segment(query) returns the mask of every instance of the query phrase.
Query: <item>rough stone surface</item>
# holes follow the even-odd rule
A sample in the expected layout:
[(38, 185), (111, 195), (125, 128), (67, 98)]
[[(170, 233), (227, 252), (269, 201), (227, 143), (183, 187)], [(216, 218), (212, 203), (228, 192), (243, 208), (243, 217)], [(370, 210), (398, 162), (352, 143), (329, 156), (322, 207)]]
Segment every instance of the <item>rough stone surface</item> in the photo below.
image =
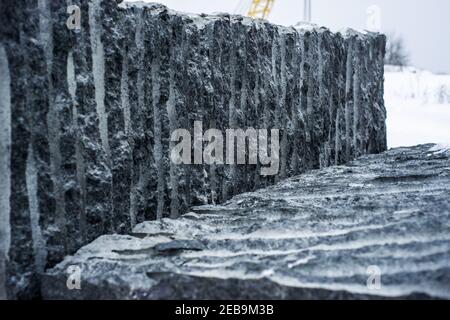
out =
[[(281, 179), (312, 169), (345, 162), (361, 154), (383, 152), (386, 147), (385, 114), (383, 99), (383, 61), (385, 37), (377, 34), (361, 34), (351, 31), (334, 34), (324, 28), (307, 26), (297, 30), (237, 16), (201, 16), (176, 13), (160, 5), (138, 5), (119, 8), (114, 1), (44, 0), (0, 0), (0, 83), (1, 163), (0, 234), (0, 298), (30, 298), (39, 296), (39, 274), (102, 234), (127, 232), (138, 223), (158, 217), (177, 217), (193, 206), (226, 201), (236, 194), (266, 186)], [(277, 128), (281, 130), (281, 166), (276, 178), (261, 178), (257, 166), (173, 166), (168, 158), (170, 132), (176, 128), (192, 129), (194, 120), (202, 121), (207, 128)], [(66, 27), (67, 7), (70, 3), (81, 7), (81, 31), (71, 31)]]
[[(72, 298), (79, 299), (266, 299), (423, 298), (450, 298), (450, 151), (429, 144), (417, 147), (394, 149), (380, 155), (362, 157), (344, 166), (335, 166), (298, 176), (262, 190), (237, 196), (222, 205), (198, 207), (180, 219), (145, 222), (136, 226), (130, 235), (105, 235), (83, 248), (46, 274), (44, 284), (44, 297), (50, 299)], [(69, 291), (66, 287), (68, 265), (81, 267), (82, 290)], [(381, 289), (375, 290), (367, 288), (368, 271), (369, 266), (377, 266), (381, 272)]]

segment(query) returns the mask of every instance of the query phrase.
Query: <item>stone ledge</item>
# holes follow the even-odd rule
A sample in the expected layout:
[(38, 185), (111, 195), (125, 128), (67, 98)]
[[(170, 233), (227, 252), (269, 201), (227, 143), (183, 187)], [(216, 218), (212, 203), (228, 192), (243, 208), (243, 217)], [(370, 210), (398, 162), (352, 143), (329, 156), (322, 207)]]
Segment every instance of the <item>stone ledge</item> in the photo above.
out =
[[(312, 299), (395, 299), (450, 298), (450, 205), (448, 199), (450, 188), (450, 150), (440, 150), (431, 144), (416, 147), (395, 149), (379, 155), (362, 157), (348, 164), (315, 171), (290, 179), (268, 188), (237, 196), (221, 206), (203, 206), (177, 220), (148, 221), (136, 226), (132, 234), (102, 236), (45, 274), (43, 295), (47, 299)], [(66, 290), (67, 269), (70, 265), (80, 266), (82, 290)], [(381, 289), (375, 290), (367, 288), (368, 266), (378, 266), (381, 271)]]

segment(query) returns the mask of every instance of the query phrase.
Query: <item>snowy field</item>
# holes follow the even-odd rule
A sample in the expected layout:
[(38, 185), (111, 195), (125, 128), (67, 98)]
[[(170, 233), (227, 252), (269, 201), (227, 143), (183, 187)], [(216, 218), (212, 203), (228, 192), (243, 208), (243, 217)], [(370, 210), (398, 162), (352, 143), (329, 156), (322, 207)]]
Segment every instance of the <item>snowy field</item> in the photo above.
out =
[(446, 145), (450, 145), (450, 75), (438, 75), (425, 71), (419, 70), (409, 67), (402, 70), (396, 67), (386, 66), (385, 81), (385, 102), (388, 115), (387, 123), (388, 131), (388, 145), (390, 148), (403, 146), (411, 146), (419, 144), (432, 143), (440, 143)]

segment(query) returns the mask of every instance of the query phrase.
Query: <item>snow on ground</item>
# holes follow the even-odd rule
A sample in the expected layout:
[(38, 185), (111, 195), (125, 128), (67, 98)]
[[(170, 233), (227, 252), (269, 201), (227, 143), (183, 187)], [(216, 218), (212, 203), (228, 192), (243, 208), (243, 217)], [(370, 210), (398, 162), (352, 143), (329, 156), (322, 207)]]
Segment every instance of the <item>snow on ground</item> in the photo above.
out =
[(432, 143), (450, 144), (450, 75), (439, 75), (409, 67), (401, 69), (396, 67), (386, 66), (385, 73), (385, 102), (387, 111), (388, 145), (390, 148), (403, 146), (411, 146), (419, 144)]

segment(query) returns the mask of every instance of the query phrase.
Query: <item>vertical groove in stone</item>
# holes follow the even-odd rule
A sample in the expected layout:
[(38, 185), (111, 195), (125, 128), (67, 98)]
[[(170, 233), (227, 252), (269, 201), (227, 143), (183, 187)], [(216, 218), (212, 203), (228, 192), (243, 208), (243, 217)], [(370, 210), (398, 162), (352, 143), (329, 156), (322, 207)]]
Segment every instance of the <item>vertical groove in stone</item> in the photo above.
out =
[[(273, 84), (273, 96), (274, 102), (273, 106), (274, 110), (273, 117), (274, 117), (273, 122), (273, 128), (280, 130), (282, 135), (284, 130), (281, 126), (281, 92), (280, 94), (281, 88), (281, 83), (280, 78), (279, 71), (277, 67), (278, 65), (278, 61), (280, 58), (279, 49), (280, 45), (279, 44), (278, 33), (275, 33), (271, 41), (271, 77)], [(275, 181), (279, 181), (279, 176), (275, 176)], [(265, 127), (265, 129), (269, 129), (269, 127)], [(266, 150), (268, 151), (271, 149), (269, 148)]]
[[(212, 205), (213, 204), (217, 204), (217, 190), (218, 186), (217, 179), (217, 167), (215, 163), (211, 164), (209, 169), (210, 187), (211, 192), (210, 197)], [(213, 129), (217, 127), (215, 120), (211, 120), (210, 125), (211, 129)]]
[(330, 81), (329, 84), (330, 88), (327, 107), (328, 107), (328, 119), (325, 125), (328, 131), (328, 135), (326, 145), (326, 153), (325, 166), (330, 166), (335, 161), (332, 158), (334, 151), (335, 153), (334, 135), (335, 131), (334, 130), (334, 117), (336, 110), (334, 103), (334, 97), (336, 92), (335, 88), (334, 81)]
[[(320, 122), (324, 123), (326, 121), (323, 118), (326, 115), (321, 111), (324, 110), (325, 100), (325, 94), (324, 81), (325, 73), (324, 75), (325, 64), (324, 60), (323, 43), (324, 33), (318, 33), (318, 91), (319, 89), (318, 96), (319, 100), (318, 101), (318, 108), (322, 116), (322, 119), (315, 120), (320, 123)], [(313, 129), (317, 131), (317, 128), (324, 131), (319, 135), (321, 136), (320, 143), (318, 159), (319, 159), (319, 164), (320, 168), (324, 168), (326, 160), (326, 150), (327, 146), (325, 136), (324, 138), (325, 129), (323, 125), (321, 125)]]
[(54, 90), (52, 78), (53, 68), (53, 59), (54, 49), (52, 20), (50, 8), (48, 0), (39, 0), (38, 4), (40, 16), (39, 21), (39, 32), (40, 40), (44, 47), (44, 54), (46, 59), (47, 69), (47, 75), (49, 84), (48, 93), (48, 98), (49, 110), (47, 115), (49, 147), (50, 151), (50, 157), (54, 194), (56, 205), (56, 220), (57, 226), (61, 235), (65, 253), (68, 249), (68, 242), (66, 220), (67, 218), (65, 204), (63, 180), (61, 169), (62, 159), (60, 148), (60, 124), (58, 112), (55, 100)]
[(164, 204), (164, 186), (165, 184), (163, 160), (162, 129), (162, 123), (160, 105), (160, 94), (161, 96), (160, 87), (160, 59), (157, 55), (153, 60), (151, 69), (152, 81), (152, 93), (154, 129), (154, 155), (157, 178), (157, 219), (159, 220), (163, 218)]
[(102, 27), (100, 19), (100, 8), (101, 0), (95, 0), (89, 3), (89, 16), (90, 38), (92, 53), (92, 65), (95, 90), (95, 96), (96, 108), (98, 117), (100, 137), (102, 145), (107, 157), (108, 165), (111, 165), (111, 153), (108, 134), (108, 117), (105, 106), (105, 64), (104, 49), (102, 41)]
[[(217, 63), (216, 60), (220, 59), (221, 54), (216, 54), (216, 50), (212, 49), (209, 52), (210, 70), (212, 77), (212, 93), (209, 99), (209, 103), (211, 107), (211, 111), (214, 113), (218, 112), (217, 107), (217, 90), (219, 90), (216, 77), (216, 72), (214, 67)], [(218, 196), (217, 165), (214, 163), (209, 166), (210, 195), (210, 200), (212, 204), (216, 204), (218, 201)], [(216, 35), (214, 26), (212, 26), (209, 31), (208, 35), (209, 39), (208, 43), (211, 48), (214, 48), (216, 41)], [(217, 120), (213, 117), (210, 121), (210, 129), (217, 129)], [(221, 53), (221, 47), (218, 43), (219, 53)], [(220, 43), (220, 40), (217, 42)]]
[(282, 128), (281, 153), (280, 157), (281, 161), (280, 171), (278, 175), (278, 179), (285, 179), (287, 174), (288, 146), (288, 137), (287, 130), (288, 124), (286, 120), (287, 116), (286, 114), (287, 108), (286, 104), (287, 92), (287, 86), (286, 45), (286, 36), (284, 32), (280, 36), (280, 57), (280, 92), (281, 90), (280, 100), (278, 104), (278, 122), (279, 120), (278, 128)]
[(300, 146), (297, 156), (298, 158), (298, 170), (302, 172), (305, 168), (305, 158), (301, 159), (300, 155), (305, 153), (306, 133), (307, 129), (305, 112), (306, 112), (306, 102), (305, 90), (306, 86), (305, 69), (305, 61), (306, 57), (305, 50), (305, 39), (304, 35), (299, 33), (300, 58), (299, 73), (299, 103), (298, 112), (299, 128), (298, 132), (301, 133), (298, 143)]
[[(144, 111), (145, 107), (145, 88), (144, 65), (145, 58), (144, 37), (144, 11), (140, 10), (137, 17), (135, 38), (134, 40), (136, 48), (138, 60), (137, 63), (137, 81), (136, 85), (137, 97), (137, 112), (140, 116)], [(144, 166), (140, 161), (136, 163), (137, 159), (133, 159), (133, 152), (132, 154), (132, 163), (134, 163), (131, 169), (131, 174), (132, 178), (130, 196), (130, 217), (131, 229), (135, 226), (138, 220), (139, 203), (145, 187), (146, 187), (150, 178), (150, 170)], [(144, 127), (142, 118), (139, 116), (137, 118), (139, 123), (134, 125), (139, 129), (133, 129), (141, 134), (140, 130)], [(130, 148), (134, 150), (135, 144), (134, 137), (130, 134), (129, 139)], [(130, 110), (130, 117), (132, 116)]]
[(273, 88), (275, 92), (274, 94), (275, 98), (275, 119), (274, 119), (276, 128), (277, 127), (279, 127), (280, 123), (280, 117), (281, 113), (280, 106), (280, 85), (277, 66), (278, 58), (279, 60), (278, 49), (279, 45), (278, 44), (278, 39), (276, 34), (272, 40), (272, 47), (271, 64), (272, 72)]
[(28, 197), (30, 216), (31, 231), (32, 235), (34, 259), (36, 269), (39, 274), (43, 274), (47, 261), (47, 255), (46, 244), (42, 234), (42, 231), (40, 225), (40, 212), (37, 191), (38, 193), (38, 179), (33, 147), (31, 142), (28, 149), (28, 155), (26, 165), (26, 181)]
[[(254, 96), (254, 103), (255, 113), (257, 117), (257, 121), (256, 122), (259, 129), (261, 127), (260, 110), (261, 112), (260, 106), (261, 102), (260, 97), (260, 86), (261, 88), (260, 79), (260, 74), (261, 64), (260, 57), (258, 54), (256, 57), (256, 66), (258, 71), (257, 72), (255, 76), (255, 84), (253, 96)], [(254, 173), (254, 190), (258, 188), (259, 188), (261, 182), (260, 179), (260, 165), (259, 160)], [(259, 50), (259, 45), (257, 49), (255, 50)]]
[[(291, 109), (292, 129), (292, 144), (293, 142), (290, 164), (292, 174), (298, 174), (299, 162), (298, 156), (299, 148), (299, 141), (300, 137), (299, 132), (299, 117), (301, 105), (301, 81), (294, 81), (293, 86), (293, 90), (296, 90), (297, 95), (293, 97)], [(300, 75), (301, 65), (301, 54), (299, 40), (300, 42), (300, 35), (297, 33), (295, 33), (293, 48), (294, 52), (292, 55), (293, 73), (293, 79), (299, 79)]]
[[(237, 65), (237, 48), (232, 44), (230, 48), (229, 66), (231, 74), (230, 77), (230, 95), (228, 109), (228, 120), (229, 118), (228, 128), (233, 129), (237, 127), (236, 102), (236, 91)], [(229, 181), (227, 181), (225, 185), (224, 200), (228, 199), (232, 195), (233, 189), (232, 187), (236, 178), (237, 172), (237, 168), (235, 164), (231, 164), (228, 169), (229, 173)], [(232, 39), (234, 39), (234, 34), (232, 34)], [(235, 163), (234, 158), (231, 163)], [(228, 157), (228, 151), (226, 156)]]
[(306, 141), (306, 149), (304, 154), (304, 158), (306, 163), (306, 169), (312, 169), (314, 165), (313, 162), (313, 148), (314, 136), (313, 127), (314, 99), (314, 93), (315, 83), (314, 74), (312, 66), (316, 63), (313, 61), (314, 53), (312, 49), (312, 41), (313, 37), (310, 33), (309, 36), (305, 38), (305, 41), (309, 41), (308, 46), (307, 52), (305, 56), (307, 69), (305, 73), (306, 80), (307, 84), (306, 103), (306, 127), (305, 131)]
[[(246, 41), (242, 40), (245, 42), (241, 44), (242, 56), (240, 63), (242, 63), (243, 67), (240, 71), (241, 83), (241, 88), (239, 96), (240, 98), (239, 109), (238, 113), (240, 116), (238, 121), (237, 126), (244, 129), (247, 129), (248, 124), (242, 116), (248, 114), (247, 110), (248, 104), (248, 76), (247, 66), (248, 62), (247, 57), (248, 53)], [(248, 166), (244, 167), (235, 166), (235, 179), (233, 179), (233, 196), (239, 193), (243, 190), (242, 186), (243, 184), (247, 185), (249, 183), (246, 179), (247, 174)], [(245, 147), (243, 151), (248, 158), (249, 155)]]
[(11, 242), (10, 209), (11, 181), (11, 170), (10, 166), (11, 162), (11, 108), (11, 82), (8, 58), (3, 44), (0, 44), (0, 182), (0, 271), (0, 300), (7, 299), (6, 283), (7, 279), (6, 267), (6, 263)]
[(128, 68), (128, 59), (126, 50), (125, 48), (122, 58), (122, 63), (121, 86), (121, 102), (123, 113), (124, 121), (124, 125), (125, 135), (129, 138), (131, 131), (130, 127), (131, 125), (130, 103), (129, 99)]
[(353, 41), (354, 40), (350, 39), (348, 45), (347, 53), (346, 70), (346, 78), (345, 101), (345, 160), (348, 161), (351, 159), (351, 125), (351, 103), (352, 99), (351, 95), (351, 91), (353, 75)]
[(359, 127), (361, 106), (360, 87), (360, 65), (361, 61), (360, 58), (360, 54), (358, 44), (356, 44), (355, 61), (354, 63), (353, 88), (353, 140), (354, 156), (358, 156), (362, 153), (361, 151), (362, 145), (359, 144), (360, 134)]
[(82, 151), (79, 133), (79, 129), (78, 118), (79, 118), (76, 94), (77, 88), (73, 51), (70, 51), (67, 59), (67, 76), (68, 90), (71, 98), (72, 108), (73, 127), (76, 133), (75, 138), (75, 147), (76, 169), (76, 173), (77, 181), (80, 187), (81, 203), (79, 217), (80, 242), (82, 243), (87, 240), (86, 213), (86, 166)]
[(50, 9), (50, 5), (48, 0), (38, 0), (39, 15), (39, 33), (40, 41), (44, 47), (44, 54), (46, 59), (47, 67), (47, 71), (50, 76), (52, 70), (53, 62), (53, 51), (54, 47), (53, 38), (53, 33), (52, 18)]
[(340, 109), (338, 109), (336, 113), (335, 126), (335, 152), (334, 165), (336, 165), (336, 167), (339, 163), (339, 153), (341, 147), (340, 144), (340, 125), (341, 121), (340, 116)]
[[(175, 68), (170, 68), (169, 73), (169, 97), (166, 105), (169, 122), (169, 127), (170, 133), (177, 129), (177, 116), (175, 103), (176, 103), (175, 73)], [(171, 160), (170, 163), (169, 176), (171, 189), (170, 217), (174, 219), (179, 217), (180, 214), (179, 209), (178, 179), (180, 178), (177, 174), (177, 169), (175, 164)], [(170, 139), (169, 146), (170, 151), (174, 146), (172, 139)], [(174, 51), (173, 46), (171, 56), (173, 59)], [(172, 67), (175, 63), (171, 63)]]

